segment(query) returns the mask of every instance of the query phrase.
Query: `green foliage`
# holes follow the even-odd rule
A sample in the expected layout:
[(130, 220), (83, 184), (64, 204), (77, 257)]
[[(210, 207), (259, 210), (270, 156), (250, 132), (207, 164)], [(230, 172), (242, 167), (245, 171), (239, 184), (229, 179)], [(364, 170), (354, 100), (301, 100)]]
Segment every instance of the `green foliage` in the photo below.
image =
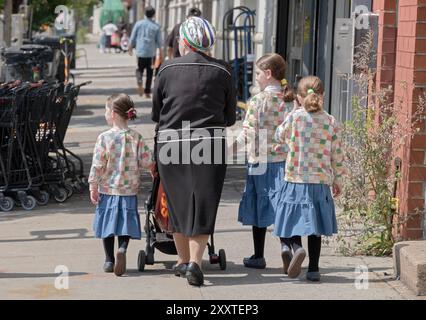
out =
[(60, 5), (64, 5), (76, 10), (77, 16), (84, 19), (80, 21), (87, 21), (87, 17), (90, 15), (91, 9), (94, 5), (100, 2), (99, 0), (37, 0), (30, 0), (29, 4), (33, 6), (33, 24), (32, 26), (33, 30), (39, 30), (41, 26), (45, 24), (49, 25), (53, 25), (54, 22), (57, 15), (55, 13), (55, 8)]
[(398, 241), (400, 226), (413, 216), (403, 217), (398, 213), (398, 207), (395, 197), (395, 190), (400, 177), (399, 169), (395, 166), (397, 153), (406, 142), (415, 135), (417, 124), (424, 119), (423, 113), (426, 107), (426, 96), (421, 98), (416, 112), (410, 116), (404, 113), (404, 97), (393, 102), (393, 88), (376, 88), (375, 79), (375, 72), (369, 68), (371, 64), (373, 43), (373, 34), (369, 33), (360, 48), (359, 53), (355, 60), (355, 65), (360, 72), (354, 75), (349, 79), (357, 89), (352, 101), (352, 119), (344, 124), (343, 139), (346, 161), (347, 174), (344, 178), (343, 187), (343, 194), (339, 202), (343, 212), (339, 215), (338, 219), (342, 232), (337, 238), (339, 246), (341, 252), (348, 255), (359, 254), (380, 256), (391, 254), (394, 243)]

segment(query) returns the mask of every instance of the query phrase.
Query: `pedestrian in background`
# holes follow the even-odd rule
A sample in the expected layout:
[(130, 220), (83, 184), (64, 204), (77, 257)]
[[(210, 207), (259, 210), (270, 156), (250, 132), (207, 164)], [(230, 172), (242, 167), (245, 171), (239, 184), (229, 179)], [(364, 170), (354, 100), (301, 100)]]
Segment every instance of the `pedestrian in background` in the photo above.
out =
[[(132, 31), (130, 39), (129, 54), (133, 56), (133, 49), (135, 49), (138, 62), (138, 69), (136, 70), (136, 74), (139, 96), (145, 95), (145, 98), (150, 99), (151, 97), (151, 88), (153, 77), (153, 67), (155, 64), (157, 49), (159, 49), (159, 59), (163, 61), (163, 56), (161, 48), (162, 40), (160, 25), (153, 20), (156, 12), (152, 6), (148, 6), (145, 10), (145, 19), (137, 22)], [(143, 85), (143, 76), (145, 69), (147, 74), (146, 78), (145, 89)]]
[(102, 29), (105, 34), (105, 47), (110, 53), (111, 47), (111, 39), (114, 33), (117, 32), (118, 29), (116, 25), (111, 21), (109, 21)]
[[(181, 57), (180, 51), (179, 50), (180, 32), (181, 22), (174, 27), (172, 31), (169, 35), (166, 41), (168, 46), (168, 58), (171, 59)], [(201, 17), (202, 13), (199, 9), (194, 7), (190, 9), (187, 18), (194, 17)]]

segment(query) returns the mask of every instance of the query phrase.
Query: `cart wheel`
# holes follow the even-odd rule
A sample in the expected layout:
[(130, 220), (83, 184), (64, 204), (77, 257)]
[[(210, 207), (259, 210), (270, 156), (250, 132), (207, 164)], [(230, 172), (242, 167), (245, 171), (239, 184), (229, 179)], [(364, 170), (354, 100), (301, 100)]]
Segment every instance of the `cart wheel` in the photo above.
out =
[(68, 197), (67, 191), (63, 188), (58, 188), (59, 195), (55, 195), (54, 198), (58, 203), (62, 203), (66, 201)]
[(14, 200), (12, 198), (8, 197), (3, 197), (2, 201), (0, 203), (0, 209), (5, 212), (10, 212), (14, 207)]
[(37, 203), (36, 199), (32, 196), (27, 196), (26, 198), (21, 204), (23, 208), (24, 209), (28, 211), (33, 210), (35, 207)]
[(86, 184), (81, 181), (80, 180), (79, 185), (81, 191), (79, 192), (83, 193), (88, 189), (88, 185), (87, 187)]
[(40, 191), (40, 197), (36, 200), (38, 205), (40, 206), (44, 206), (47, 205), (50, 199), (50, 196), (48, 192), (44, 191)]
[(219, 252), (219, 259), (220, 269), (222, 270), (226, 270), (227, 265), (226, 260), (226, 256), (225, 251), (224, 249), (220, 249)]
[(73, 189), (78, 193), (82, 193), (83, 189), (83, 185), (79, 182), (77, 181), (73, 183)]
[(65, 183), (64, 188), (66, 192), (67, 196), (67, 198), (69, 198), (74, 194), (74, 190), (72, 185), (67, 183)]
[(143, 272), (145, 268), (146, 260), (146, 255), (145, 251), (141, 250), (139, 253), (138, 258), (138, 270), (139, 272)]
[(89, 187), (88, 181), (86, 177), (82, 176), (84, 177), (81, 177), (81, 182), (84, 187)]

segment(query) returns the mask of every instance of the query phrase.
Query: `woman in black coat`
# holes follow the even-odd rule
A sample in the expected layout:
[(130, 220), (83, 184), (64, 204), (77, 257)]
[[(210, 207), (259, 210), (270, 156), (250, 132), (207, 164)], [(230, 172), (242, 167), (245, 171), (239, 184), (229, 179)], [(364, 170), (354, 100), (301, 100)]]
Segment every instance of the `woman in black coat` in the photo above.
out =
[(161, 68), (155, 83), (152, 118), (157, 124), (157, 160), (159, 172), (167, 197), (174, 239), (179, 257), (174, 269), (176, 276), (185, 276), (191, 285), (199, 286), (203, 284), (203, 274), (201, 270), (202, 257), (208, 242), (209, 235), (213, 233), (226, 172), (226, 128), (236, 123), (236, 94), (233, 86), (230, 68), (225, 62), (212, 58), (205, 54), (214, 45), (214, 30), (208, 21), (198, 17), (191, 17), (182, 24), (180, 32), (180, 50), (182, 57), (167, 61)]

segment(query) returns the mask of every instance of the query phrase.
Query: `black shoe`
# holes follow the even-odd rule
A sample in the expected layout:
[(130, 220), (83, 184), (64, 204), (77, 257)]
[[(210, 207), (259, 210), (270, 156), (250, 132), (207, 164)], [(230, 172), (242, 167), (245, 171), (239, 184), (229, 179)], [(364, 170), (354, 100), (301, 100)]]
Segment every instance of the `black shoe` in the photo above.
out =
[(315, 271), (309, 271), (306, 276), (307, 280), (313, 282), (319, 282), (321, 280), (321, 276), (319, 272)]
[(266, 262), (265, 258), (255, 258), (254, 254), (252, 257), (246, 258), (243, 259), (243, 263), (245, 267), (255, 269), (265, 269), (266, 267)]
[(186, 277), (189, 284), (193, 286), (202, 286), (204, 283), (204, 276), (202, 271), (198, 265), (197, 263), (193, 262), (188, 265), (186, 273)]
[(114, 269), (114, 263), (112, 262), (105, 262), (104, 266), (103, 267), (103, 271), (106, 273), (113, 273)]
[(189, 264), (188, 263), (184, 263), (182, 264), (175, 264), (172, 268), (172, 269), (174, 272), (175, 276), (179, 277), (183, 277), (183, 279), (186, 275), (187, 268)]

